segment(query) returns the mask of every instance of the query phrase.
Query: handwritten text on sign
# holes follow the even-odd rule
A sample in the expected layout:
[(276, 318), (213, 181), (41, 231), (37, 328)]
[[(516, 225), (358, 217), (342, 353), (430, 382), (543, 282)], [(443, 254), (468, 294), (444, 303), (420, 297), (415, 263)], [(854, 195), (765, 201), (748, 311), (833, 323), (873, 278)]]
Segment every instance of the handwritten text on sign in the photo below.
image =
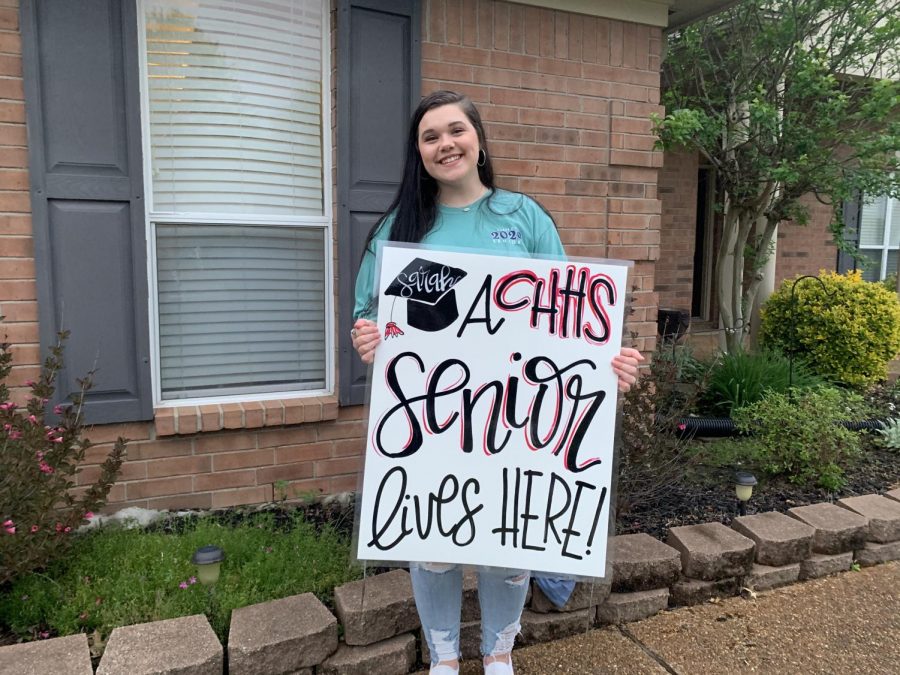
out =
[(381, 250), (378, 321), (383, 340), (376, 353), (371, 394), (358, 552), (360, 559), (470, 563), (601, 577), (604, 571), (617, 383), (609, 362), (620, 350), (627, 269), (625, 265), (528, 259), (441, 251), (419, 247), (384, 246)]

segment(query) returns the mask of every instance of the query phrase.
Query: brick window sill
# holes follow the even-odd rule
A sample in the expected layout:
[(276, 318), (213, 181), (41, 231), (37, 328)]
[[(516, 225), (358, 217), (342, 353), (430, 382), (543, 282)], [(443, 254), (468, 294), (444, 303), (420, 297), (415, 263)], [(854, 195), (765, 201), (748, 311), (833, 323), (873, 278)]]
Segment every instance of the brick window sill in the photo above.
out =
[(154, 409), (154, 419), (157, 436), (174, 436), (234, 429), (249, 429), (291, 425), (337, 419), (338, 414), (338, 403), (336, 395), (314, 397), (193, 406), (189, 405)]

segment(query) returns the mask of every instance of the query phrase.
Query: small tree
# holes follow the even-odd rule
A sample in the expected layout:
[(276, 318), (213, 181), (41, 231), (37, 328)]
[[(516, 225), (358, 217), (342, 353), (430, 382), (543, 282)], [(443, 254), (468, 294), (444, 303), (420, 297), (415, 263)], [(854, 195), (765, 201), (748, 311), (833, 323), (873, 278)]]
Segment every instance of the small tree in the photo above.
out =
[(43, 567), (67, 550), (71, 533), (104, 504), (125, 456), (126, 440), (119, 438), (100, 468), (100, 474), (79, 497), (73, 494), (74, 478), (81, 470), (79, 466), (91, 442), (83, 437), (82, 405), (85, 392), (91, 387), (90, 376), (80, 382), (82, 390), (72, 398), (71, 404), (57, 406), (51, 417), (45, 409), (54, 392), (56, 377), (63, 365), (63, 342), (67, 334), (60, 334), (60, 340), (45, 361), (38, 381), (29, 383), (31, 393), (22, 409), (12, 401), (5, 381), (12, 368), (12, 355), (7, 344), (0, 344), (0, 522), (0, 586), (22, 573)]
[(749, 330), (749, 317), (763, 281), (761, 269), (772, 250), (775, 227), (783, 220), (805, 225), (809, 214), (799, 199), (809, 193), (835, 207), (834, 230), (839, 241), (842, 228), (840, 204), (859, 195), (900, 194), (897, 151), (900, 146), (900, 3), (896, 0), (744, 0), (730, 9), (671, 35), (664, 70), (668, 85), (663, 101), (667, 110), (665, 118), (655, 120), (661, 147), (695, 150), (716, 169), (722, 200), (723, 231), (716, 264), (717, 302), (729, 352), (741, 345)]

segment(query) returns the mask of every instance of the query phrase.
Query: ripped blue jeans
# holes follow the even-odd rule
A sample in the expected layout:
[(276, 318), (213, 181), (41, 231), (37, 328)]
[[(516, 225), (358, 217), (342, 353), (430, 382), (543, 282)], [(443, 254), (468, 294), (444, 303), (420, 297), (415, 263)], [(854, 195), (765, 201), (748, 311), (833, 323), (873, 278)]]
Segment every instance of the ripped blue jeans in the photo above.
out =
[[(411, 563), (410, 570), (415, 599), (433, 665), (441, 661), (459, 659), (460, 622), (462, 599), (463, 571), (461, 565), (437, 563)], [(529, 585), (530, 571), (491, 567), (478, 567), (478, 591), (481, 613), (482, 655), (495, 656), (510, 653), (520, 628), (520, 620)]]

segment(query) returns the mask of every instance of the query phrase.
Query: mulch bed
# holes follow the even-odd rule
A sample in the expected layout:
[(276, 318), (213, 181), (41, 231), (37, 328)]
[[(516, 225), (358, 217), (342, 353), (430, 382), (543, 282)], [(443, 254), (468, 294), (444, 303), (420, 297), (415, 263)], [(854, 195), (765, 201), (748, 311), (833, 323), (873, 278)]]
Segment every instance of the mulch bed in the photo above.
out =
[[(733, 471), (715, 467), (696, 466), (692, 468), (686, 479), (652, 502), (634, 506), (626, 513), (617, 514), (617, 534), (646, 533), (665, 541), (668, 529), (672, 527), (710, 522), (720, 522), (728, 526), (738, 514), (738, 502), (735, 496)], [(773, 478), (756, 473), (759, 482), (747, 507), (748, 514), (772, 511), (786, 512), (790, 508), (822, 502), (830, 502), (845, 497), (885, 492), (900, 486), (900, 454), (867, 443), (862, 455), (850, 466), (845, 468), (846, 484), (836, 494), (820, 488), (811, 488), (792, 484), (781, 478)]]

